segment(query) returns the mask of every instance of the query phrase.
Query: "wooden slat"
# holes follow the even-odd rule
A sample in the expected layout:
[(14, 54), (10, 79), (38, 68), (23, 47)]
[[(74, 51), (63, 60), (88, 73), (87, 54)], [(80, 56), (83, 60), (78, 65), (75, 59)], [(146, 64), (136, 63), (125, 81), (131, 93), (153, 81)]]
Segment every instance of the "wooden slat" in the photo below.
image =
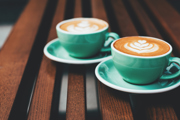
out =
[[(172, 7), (167, 1), (163, 1), (159, 0), (160, 1), (151, 0), (153, 1), (148, 0), (144, 0), (146, 1), (142, 2), (147, 9), (146, 10), (153, 19), (152, 19), (161, 33), (164, 38), (173, 46), (173, 52), (175, 56), (179, 56), (179, 54), (180, 50), (178, 46), (180, 45), (179, 38), (179, 28), (180, 22), (179, 24), (180, 16), (178, 12), (173, 8)], [(180, 108), (176, 106), (180, 106), (176, 96), (179, 92), (180, 91), (178, 88), (171, 93), (170, 93), (165, 96), (172, 96), (164, 99), (166, 99), (166, 102), (160, 102), (159, 106), (157, 104), (154, 114), (150, 114), (150, 116), (155, 116), (161, 118), (164, 116), (168, 117), (170, 119), (179, 119), (176, 117), (179, 117), (179, 112)], [(171, 99), (169, 104), (167, 103), (167, 99)], [(165, 108), (167, 112), (163, 111)], [(172, 108), (172, 106), (173, 104), (173, 106), (175, 109)], [(161, 106), (163, 106), (163, 107), (159, 107)], [(165, 105), (167, 107), (164, 107)], [(177, 116), (175, 114), (176, 112)], [(151, 113), (153, 112), (148, 112)], [(172, 102), (172, 105), (171, 104)], [(153, 108), (154, 110), (154, 107)], [(168, 114), (169, 113), (171, 114)]]
[[(103, 3), (103, 0), (93, 0), (91, 1), (92, 5), (92, 15), (94, 18), (98, 18), (104, 20), (109, 23), (105, 9), (105, 7)], [(109, 25), (109, 31), (111, 31), (111, 27)]]
[(128, 6), (126, 7), (131, 8), (129, 12), (129, 14), (133, 14), (133, 16), (131, 16), (131, 18), (136, 20), (133, 20), (138, 22), (134, 22), (134, 26), (135, 25), (138, 31), (138, 27), (140, 30), (139, 35), (142, 36), (149, 36), (158, 38), (162, 39), (161, 35), (160, 34), (153, 23), (148, 15), (143, 8), (143, 7), (138, 1), (126, 0), (126, 1), (128, 5)]
[(162, 0), (144, 0), (143, 4), (147, 6), (146, 7), (150, 12), (151, 17), (154, 18), (154, 22), (155, 21), (158, 28), (166, 38), (167, 41), (173, 46), (174, 50), (175, 51), (173, 51), (176, 56), (179, 56), (180, 54), (180, 44), (179, 40), (180, 36), (179, 31), (180, 33), (180, 16), (178, 12), (166, 1)]
[[(80, 119), (84, 120), (85, 118), (85, 97), (84, 76), (84, 72), (83, 70), (85, 69), (83, 65), (70, 65), (69, 73), (68, 94), (67, 109), (66, 118), (67, 120), (71, 120), (73, 118)], [(82, 17), (82, 11), (81, 4), (82, 6), (81, 0), (75, 0), (74, 10), (74, 14), (70, 17)]]
[(75, 0), (75, 5), (74, 16), (75, 18), (80, 17), (82, 17), (82, 5), (81, 0)]
[[(48, 42), (57, 37), (55, 28), (56, 24), (64, 19), (68, 19), (74, 17), (94, 17), (102, 19), (109, 22), (110, 26), (110, 31), (117, 32), (120, 36), (120, 37), (136, 35), (147, 35), (165, 39), (171, 43), (175, 49), (175, 55), (179, 56), (180, 51), (179, 47), (179, 14), (167, 1), (161, 0), (141, 0), (137, 1), (127, 0), (59, 0), (54, 18), (52, 24), (48, 39)], [(0, 96), (1, 94), (0, 103), (0, 119), (7, 119), (11, 109), (19, 84), (32, 46), (42, 17), (47, 0), (30, 0), (25, 10), (20, 17), (7, 41), (0, 52), (0, 64), (0, 74), (1, 78), (0, 83)], [(120, 119), (131, 120), (140, 118), (139, 115), (143, 113), (143, 119), (145, 118), (148, 120), (159, 119), (170, 120), (168, 119), (177, 120), (179, 117), (180, 105), (177, 96), (180, 90), (180, 87), (174, 90), (166, 93), (150, 95), (144, 95), (130, 94), (114, 90), (98, 82), (98, 86), (101, 110), (103, 120)], [(55, 86), (55, 76), (59, 76), (57, 74), (68, 75), (61, 72), (62, 68), (55, 65), (57, 64), (44, 56), (43, 57), (37, 80), (28, 118), (34, 120), (38, 119), (49, 120), (53, 99), (53, 90)], [(74, 119), (83, 120), (87, 117), (86, 108), (89, 98), (87, 97), (88, 93), (84, 85), (92, 79), (94, 85), (93, 70), (85, 73), (85, 66), (81, 65), (69, 65), (68, 86), (68, 91), (64, 92), (67, 96), (66, 98), (67, 106), (65, 115), (66, 119)], [(56, 87), (58, 92), (62, 87)], [(53, 105), (59, 108), (62, 107), (55, 104)], [(85, 74), (88, 78), (83, 78)], [(96, 91), (94, 95), (98, 95)], [(66, 103), (62, 105), (66, 106)]]
[(103, 0), (93, 0), (91, 1), (92, 5), (92, 15), (94, 18), (98, 18), (104, 20), (108, 22), (107, 15), (106, 17), (106, 12), (103, 4)]
[[(133, 14), (129, 12), (134, 12), (135, 11), (135, 13), (134, 13), (135, 15), (133, 17), (137, 17), (132, 19), (132, 20), (138, 20), (139, 23), (135, 22), (135, 21), (132, 21), (135, 26), (137, 28), (137, 27), (140, 27), (141, 28), (141, 31), (145, 31), (145, 33), (146, 35), (152, 35), (156, 37), (160, 37), (161, 38), (160, 34), (158, 32), (153, 24), (145, 12), (144, 13), (142, 7), (136, 2), (135, 1), (130, 1), (130, 3), (131, 5), (126, 5), (129, 4), (129, 3), (127, 3), (127, 1), (124, 1), (123, 3), (126, 4), (125, 6), (126, 6), (126, 9), (129, 9), (129, 7), (134, 7), (132, 8), (134, 11), (131, 10), (130, 11), (128, 10), (129, 16), (130, 14)], [(145, 110), (145, 108), (143, 108), (144, 106), (141, 105), (141, 104), (138, 104), (138, 105), (141, 105), (141, 106), (140, 106), (139, 107), (137, 106), (137, 102), (134, 101), (135, 99), (137, 99), (138, 103), (140, 103), (140, 100), (142, 103), (143, 101), (141, 101), (141, 98), (139, 96), (134, 95), (132, 96), (132, 95), (130, 95), (131, 104), (132, 104), (132, 109), (135, 109), (133, 110), (133, 113), (135, 113), (135, 116), (134, 116), (135, 118), (134, 119), (137, 119), (143, 117), (141, 116), (141, 111), (145, 112), (145, 111), (143, 111), (143, 109)], [(171, 107), (169, 105), (170, 109), (167, 109), (167, 110), (170, 110), (172, 114), (175, 112), (173, 111), (172, 107)], [(135, 32), (134, 31), (129, 31), (132, 32), (133, 35)], [(142, 107), (143, 109), (139, 109), (140, 107)], [(137, 113), (138, 111), (137, 110), (139, 109), (139, 113)], [(119, 6), (117, 5), (117, 2), (113, 2), (116, 3), (117, 6)], [(141, 26), (137, 26), (137, 25), (141, 25)], [(128, 26), (131, 27), (131, 25)], [(150, 29), (151, 31), (148, 31)], [(140, 13), (139, 11), (141, 11)], [(144, 16), (142, 17), (142, 15)], [(140, 34), (141, 32), (139, 32)], [(115, 7), (115, 4), (114, 4)], [(131, 18), (132, 18), (132, 15)], [(136, 24), (138, 24), (136, 25)], [(121, 3), (122, 4), (122, 3)], [(139, 6), (138, 5), (139, 5)], [(126, 18), (127, 18), (127, 17)], [(140, 22), (139, 21), (140, 21)], [(124, 23), (124, 22), (123, 22)], [(138, 30), (138, 29), (137, 29)], [(126, 32), (127, 33), (127, 32)], [(135, 107), (134, 107), (135, 106)], [(144, 117), (145, 117), (145, 116)]]
[[(139, 31), (144, 31), (139, 34), (140, 35), (142, 36), (142, 35), (154, 37), (159, 38), (164, 40), (165, 39), (166, 41), (166, 37), (161, 35), (161, 34), (154, 23), (152, 19), (148, 14), (145, 8), (144, 4), (140, 3), (142, 2), (127, 0), (127, 3), (128, 1), (130, 5), (128, 6), (132, 8), (132, 11), (129, 11), (133, 13), (135, 17), (134, 20), (135, 18), (138, 22), (138, 25), (137, 23), (136, 28), (138, 27), (142, 29)], [(174, 56), (173, 52), (171, 55)]]
[(67, 110), (67, 114), (66, 116), (67, 120), (72, 120), (70, 119), (75, 118), (81, 120), (85, 120), (85, 85), (84, 81), (85, 67), (82, 65), (70, 65), (69, 75), (68, 92)]
[[(43, 57), (37, 80), (36, 88), (35, 89), (31, 107), (28, 119), (32, 119), (36, 120), (41, 119), (45, 120), (49, 120), (50, 116), (52, 100), (53, 96), (54, 85), (55, 81), (56, 69), (56, 64), (48, 58), (45, 56), (43, 56)], [(57, 6), (56, 11), (54, 16), (49, 34), (48, 41), (46, 42), (48, 42), (56, 38), (57, 38), (56, 30), (55, 28), (57, 24), (58, 23), (63, 20), (64, 16), (65, 6), (65, 0), (59, 0), (57, 4)]]
[[(22, 76), (21, 82), (18, 89), (10, 114), (8, 119), (10, 120), (17, 119), (23, 119), (21, 120), (27, 119), (29, 113), (29, 109), (31, 104), (32, 98), (33, 95), (36, 82), (39, 71), (39, 69), (43, 54), (43, 49), (48, 37), (48, 35), (50, 28), (52, 20), (56, 6), (56, 0), (52, 1), (48, 1), (39, 27), (37, 33), (36, 37), (31, 50), (26, 66), (24, 72)], [(44, 34), (41, 33), (44, 32)]]
[[(0, 94), (4, 96), (5, 97), (1, 97), (0, 101), (1, 105), (0, 110), (0, 118), (3, 119), (8, 119), (9, 114), (16, 95), (17, 90), (19, 86), (20, 81), (22, 77), (23, 71), (24, 69), (29, 56), (30, 51), (40, 23), (47, 2), (46, 0), (42, 2), (41, 0), (37, 1), (36, 0), (33, 0), (29, 1), (27, 6), (19, 18), (6, 42), (0, 52), (0, 58), (4, 58), (0, 60), (0, 67), (1, 65), (0, 74), (1, 78), (0, 83), (1, 87)], [(37, 11), (35, 10), (40, 9)]]
[[(99, 103), (98, 92), (97, 84), (97, 80), (95, 76), (94, 70), (95, 66), (93, 65), (86, 65), (85, 68), (84, 81), (85, 79), (85, 119), (90, 120), (94, 119), (95, 120), (101, 120), (101, 116)], [(83, 0), (82, 3), (82, 7), (83, 5), (82, 10), (83, 12), (82, 17), (93, 17), (92, 14), (92, 6), (91, 1), (87, 0)]]
[[(122, 94), (121, 92), (112, 90), (106, 86), (99, 82), (99, 87), (100, 103), (102, 115), (103, 120), (118, 119), (133, 119), (132, 116), (130, 105), (128, 102), (128, 95), (126, 94)], [(105, 2), (100, 0), (101, 1), (97, 1), (93, 0), (92, 3), (92, 11), (93, 17), (97, 17), (101, 19), (106, 20), (113, 21), (112, 18), (106, 18), (110, 16), (105, 13), (109, 10), (111, 11), (109, 7), (108, 6), (107, 4), (105, 9), (104, 3), (105, 4), (109, 3), (106, 1)], [(113, 27), (111, 27), (112, 24), (109, 24), (113, 31)], [(114, 100), (114, 96), (119, 96), (117, 97)], [(126, 98), (126, 100), (122, 100), (125, 98)], [(129, 110), (127, 109), (128, 107), (129, 109)], [(115, 112), (118, 111), (118, 113)], [(104, 10), (106, 9), (106, 11)]]
[[(129, 16), (127, 11), (122, 0), (111, 0), (111, 2), (108, 2), (110, 6), (112, 3), (113, 11), (114, 13), (118, 23), (116, 23), (116, 27), (117, 25), (120, 31), (120, 37), (129, 36), (134, 36), (138, 35), (138, 33), (134, 25), (133, 24), (132, 20), (131, 20), (130, 16)], [(109, 0), (105, 0), (107, 1)]]
[[(137, 18), (132, 18), (139, 22), (139, 23), (134, 22), (134, 24), (136, 24), (139, 26), (135, 26), (141, 28), (140, 30), (145, 32), (143, 33), (146, 35), (155, 37), (160, 38), (162, 39), (161, 35), (155, 27), (148, 15), (145, 12), (142, 6), (142, 4), (140, 4), (136, 1), (132, 1), (128, 0), (130, 1), (126, 1), (128, 5), (126, 6), (128, 7), (132, 7), (132, 10), (128, 12), (132, 12), (130, 13), (135, 15), (132, 16)], [(142, 105), (142, 106), (144, 110), (148, 109), (149, 111), (149, 112), (152, 111), (151, 113), (155, 113), (157, 114), (152, 114), (148, 116), (154, 117), (152, 116), (160, 117), (158, 118), (159, 120), (162, 114), (164, 113), (160, 112), (165, 109), (166, 109), (167, 113), (163, 112), (165, 113), (164, 114), (170, 115), (168, 113), (171, 113), (173, 115), (175, 114), (173, 109), (172, 106), (167, 99), (163, 101), (167, 101), (158, 105), (154, 105), (154, 104), (149, 105), (147, 104), (146, 106), (150, 107), (149, 109), (147, 108), (144, 108), (143, 104), (141, 104), (139, 104), (139, 107), (136, 104), (140, 103), (143, 102), (142, 99), (143, 95), (142, 94), (140, 98), (138, 94), (137, 96), (133, 95), (133, 97), (131, 94), (130, 98), (136, 99), (131, 101), (134, 102), (135, 105), (132, 104), (132, 106), (137, 106), (138, 109), (136, 110), (134, 110), (138, 118), (137, 119), (142, 117), (141, 112), (146, 112), (141, 109), (138, 108)], [(165, 106), (163, 105), (167, 104), (165, 105), (169, 107), (163, 108), (159, 107), (161, 106)], [(152, 102), (150, 101), (146, 102), (150, 104)], [(140, 36), (142, 34), (144, 34), (140, 32)], [(137, 108), (133, 107), (131, 108), (135, 109)], [(171, 116), (167, 116), (170, 118), (171, 118)], [(157, 112), (152, 112), (154, 111), (156, 111)], [(161, 94), (158, 95), (161, 96)], [(153, 109), (150, 109), (152, 108), (153, 106)]]

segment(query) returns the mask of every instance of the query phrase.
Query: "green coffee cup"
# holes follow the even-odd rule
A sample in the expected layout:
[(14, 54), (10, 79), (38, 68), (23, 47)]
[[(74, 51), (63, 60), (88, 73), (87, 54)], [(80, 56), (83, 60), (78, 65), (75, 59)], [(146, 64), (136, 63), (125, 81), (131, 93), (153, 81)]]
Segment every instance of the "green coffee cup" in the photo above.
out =
[(61, 22), (57, 24), (56, 29), (59, 40), (63, 48), (68, 52), (70, 56), (74, 57), (83, 58), (90, 57), (96, 54), (101, 51), (109, 51), (111, 50), (110, 46), (109, 48), (103, 48), (104, 43), (108, 40), (108, 38), (118, 39), (119, 38), (118, 34), (112, 32), (108, 32), (109, 25), (108, 24), (108, 23), (102, 20), (94, 18), (75, 18), (67, 20)]
[[(170, 44), (160, 39), (151, 37), (139, 36), (133, 36), (131, 37), (126, 37), (119, 39), (115, 41), (111, 44), (112, 57), (114, 65), (117, 70), (124, 80), (130, 83), (137, 84), (148, 84), (153, 82), (157, 80), (158, 79), (171, 79), (179, 76), (180, 75), (180, 71), (177, 72), (173, 74), (169, 75), (164, 74), (164, 72), (169, 65), (174, 62), (180, 65), (180, 58), (175, 57), (171, 57), (172, 48)], [(143, 54), (149, 53), (146, 51), (150, 51), (151, 49), (152, 55), (148, 56), (144, 56), (143, 57), (142, 52), (147, 52)], [(159, 49), (159, 51), (160, 55), (154, 55), (152, 54), (156, 54)], [(135, 42), (132, 42), (134, 38)], [(131, 53), (131, 49), (133, 52), (135, 53)], [(152, 42), (155, 41), (155, 43)], [(159, 46), (157, 45), (160, 44)]]

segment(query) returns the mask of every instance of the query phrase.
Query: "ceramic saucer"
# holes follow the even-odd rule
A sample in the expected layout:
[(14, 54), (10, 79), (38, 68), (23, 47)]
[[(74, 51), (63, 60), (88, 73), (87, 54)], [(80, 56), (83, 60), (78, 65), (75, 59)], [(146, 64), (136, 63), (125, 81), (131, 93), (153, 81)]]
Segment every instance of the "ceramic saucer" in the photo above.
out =
[(94, 56), (93, 57), (80, 59), (81, 58), (76, 58), (69, 56), (69, 55), (65, 49), (63, 48), (58, 40), (58, 38), (55, 39), (46, 44), (46, 46), (44, 48), (44, 54), (50, 59), (54, 61), (65, 63), (72, 64), (86, 64), (97, 63), (107, 59), (111, 58), (111, 53), (109, 52), (110, 53), (105, 52), (101, 52)]
[(96, 76), (99, 80), (101, 82), (107, 86), (111, 87), (112, 88), (117, 90), (126, 92), (130, 93), (147, 94), (159, 93), (168, 91), (173, 89), (179, 86), (180, 84), (180, 78), (176, 79), (166, 80), (158, 80), (150, 84), (144, 85), (137, 85), (126, 82), (125, 82), (117, 71), (113, 64), (112, 58), (109, 59), (104, 61), (100, 63), (96, 66), (95, 73)]

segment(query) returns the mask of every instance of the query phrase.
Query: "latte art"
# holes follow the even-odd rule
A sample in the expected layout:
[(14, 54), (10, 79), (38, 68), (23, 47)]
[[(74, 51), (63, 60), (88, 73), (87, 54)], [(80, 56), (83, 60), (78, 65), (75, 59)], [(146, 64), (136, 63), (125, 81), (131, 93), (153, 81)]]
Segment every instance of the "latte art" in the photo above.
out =
[(78, 26), (73, 25), (69, 25), (67, 28), (67, 31), (75, 33), (87, 33), (97, 31), (99, 27), (96, 25), (94, 25), (90, 26), (90, 23), (87, 21), (80, 21), (82, 22), (76, 25)]
[(131, 37), (125, 37), (118, 40), (114, 43), (114, 48), (121, 52), (132, 55), (139, 56), (156, 56), (161, 55), (166, 53), (170, 50), (170, 46), (165, 42), (163, 40), (159, 40), (154, 38), (148, 37), (143, 37), (133, 36)]
[(81, 19), (76, 18), (78, 19), (73, 19), (68, 21), (68, 20), (62, 24), (60, 25), (60, 29), (64, 31), (66, 31), (70, 33), (76, 33), (80, 34), (83, 33), (81, 34), (86, 33), (90, 33), (98, 31), (108, 27), (107, 23), (104, 21), (99, 19), (93, 18), (79, 18)]
[(138, 53), (149, 53), (157, 51), (159, 49), (158, 45), (154, 43), (154, 44), (147, 43), (147, 41), (145, 40), (138, 40), (137, 42), (129, 43), (131, 44), (126, 43), (124, 46), (125, 48), (131, 51)]

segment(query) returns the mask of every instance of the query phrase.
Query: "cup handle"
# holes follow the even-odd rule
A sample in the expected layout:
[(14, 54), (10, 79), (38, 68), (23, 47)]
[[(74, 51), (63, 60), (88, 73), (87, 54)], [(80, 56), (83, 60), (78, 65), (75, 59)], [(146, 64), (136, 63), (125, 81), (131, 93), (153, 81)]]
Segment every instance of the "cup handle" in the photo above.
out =
[[(162, 79), (171, 79), (179, 76), (180, 74), (180, 70), (175, 73), (168, 75), (163, 75), (159, 78)], [(169, 60), (169, 65), (174, 62), (174, 63), (178, 63), (176, 64), (180, 65), (180, 58), (174, 57), (170, 57)]]
[(101, 52), (106, 52), (111, 51), (111, 47), (110, 46), (113, 41), (119, 38), (120, 38), (118, 34), (113, 32), (109, 32), (105, 34), (105, 42), (103, 48), (102, 47)]

